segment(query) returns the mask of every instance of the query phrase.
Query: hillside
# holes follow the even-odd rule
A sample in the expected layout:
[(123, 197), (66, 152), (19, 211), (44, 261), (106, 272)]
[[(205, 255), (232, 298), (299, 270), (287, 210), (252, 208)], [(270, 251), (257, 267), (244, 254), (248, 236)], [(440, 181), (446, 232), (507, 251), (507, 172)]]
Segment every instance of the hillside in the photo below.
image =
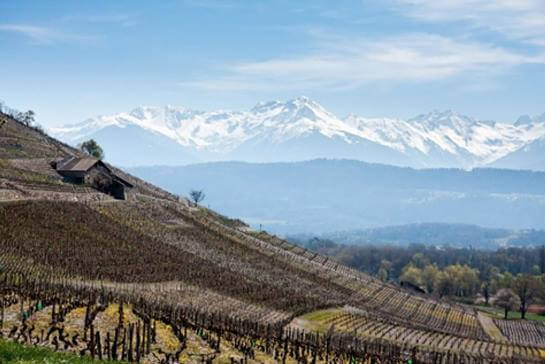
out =
[(538, 334), (531, 336), (518, 335), (529, 328), (516, 321), (484, 321), (473, 309), (409, 292), (296, 246), (264, 232), (256, 232), (238, 222), (170, 194), (110, 166), (111, 172), (131, 183), (124, 200), (116, 199), (85, 183), (75, 184), (60, 176), (50, 163), (51, 159), (79, 153), (42, 134), (9, 119), (0, 129), (0, 304), (2, 310), (0, 332), (8, 339), (103, 358), (145, 362), (247, 362), (251, 363), (298, 362), (403, 362), (409, 360), (424, 363), (447, 361), (485, 363), (492, 357), (512, 362), (539, 363), (545, 356), (544, 325), (529, 324)]
[[(79, 123), (51, 129), (52, 134), (65, 142), (76, 144), (92, 137), (111, 151), (111, 162), (127, 167), (159, 165), (183, 165), (196, 162), (225, 161), (235, 160), (250, 162), (292, 162), (319, 158), (360, 160), (367, 162), (419, 168), (459, 168), (468, 169), (484, 166), (525, 149), (525, 160), (541, 159), (540, 148), (534, 147), (527, 149), (534, 143), (542, 143), (545, 138), (545, 117), (524, 117), (518, 123), (483, 121), (449, 110), (428, 112), (406, 120), (389, 118), (367, 118), (351, 114), (346, 117), (339, 117), (308, 97), (300, 97), (284, 102), (277, 101), (261, 102), (248, 111), (200, 111), (182, 107), (167, 106), (163, 107), (141, 106), (129, 112), (93, 117)], [(505, 165), (510, 168), (526, 168), (530, 166)], [(542, 168), (537, 162), (531, 167)]]
[(450, 224), (472, 224), (489, 228), (522, 229), (545, 229), (545, 172), (536, 172), (490, 169), (477, 169), (470, 171), (455, 169), (432, 169), (420, 170), (367, 163), (350, 160), (313, 160), (294, 163), (255, 163), (226, 162), (198, 164), (180, 167), (152, 167), (131, 169), (132, 173), (168, 190), (185, 196), (193, 188), (204, 189), (207, 195), (206, 203), (226, 215), (239, 217), (257, 229), (260, 224), (267, 230), (283, 234), (307, 233), (316, 234), (338, 231), (432, 222)]

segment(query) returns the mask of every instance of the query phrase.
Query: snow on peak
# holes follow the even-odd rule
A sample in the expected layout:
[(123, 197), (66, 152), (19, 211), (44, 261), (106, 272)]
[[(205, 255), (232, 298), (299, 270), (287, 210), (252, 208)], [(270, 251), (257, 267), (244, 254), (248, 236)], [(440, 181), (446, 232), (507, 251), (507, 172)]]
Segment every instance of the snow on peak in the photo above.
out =
[(68, 142), (76, 143), (107, 127), (123, 128), (134, 125), (154, 133), (163, 135), (182, 145), (213, 153), (228, 153), (249, 140), (259, 140), (264, 143), (278, 143), (310, 135), (320, 135), (330, 138), (338, 138), (350, 144), (365, 140), (393, 149), (406, 155), (410, 158), (422, 161), (421, 165), (434, 166), (454, 166), (460, 166), (467, 168), (490, 163), (512, 152), (537, 139), (545, 137), (545, 114), (534, 117), (521, 117), (516, 124), (510, 124), (479, 121), (451, 110), (430, 112), (407, 120), (384, 118), (365, 118), (352, 114), (341, 120), (314, 101), (304, 95), (285, 102), (277, 101), (260, 102), (249, 111), (229, 111), (225, 110), (206, 112), (173, 106), (158, 107), (140, 106), (127, 113), (92, 118), (78, 124), (52, 129), (52, 134)]
[(515, 126), (532, 126), (536, 124), (543, 123), (545, 123), (545, 113), (540, 115), (535, 116), (523, 115), (516, 121)]
[(324, 109), (322, 106), (305, 96), (301, 96), (294, 99), (284, 102), (275, 101), (263, 102), (258, 103), (250, 112), (256, 114), (283, 115), (281, 119), (285, 121), (293, 121), (299, 119), (305, 118), (316, 121), (316, 120), (324, 117), (331, 118), (335, 117)]
[(160, 116), (161, 112), (160, 108), (156, 107), (145, 106), (141, 106), (132, 110), (129, 114), (130, 115), (141, 120), (150, 119), (154, 119)]
[(466, 129), (476, 124), (476, 122), (473, 118), (463, 115), (451, 110), (441, 111), (436, 110), (427, 114), (423, 114), (409, 120), (409, 122), (415, 124), (419, 124), (432, 129), (438, 128), (446, 126), (447, 127), (459, 129)]
[(279, 101), (270, 101), (266, 102), (260, 102), (253, 107), (250, 112), (255, 113), (261, 113), (268, 112), (282, 106), (283, 104)]

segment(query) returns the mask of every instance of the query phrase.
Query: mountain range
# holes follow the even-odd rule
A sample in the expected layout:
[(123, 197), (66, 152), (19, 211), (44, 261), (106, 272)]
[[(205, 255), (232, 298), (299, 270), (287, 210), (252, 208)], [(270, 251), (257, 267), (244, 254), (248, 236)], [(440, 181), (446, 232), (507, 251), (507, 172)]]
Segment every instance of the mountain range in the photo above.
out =
[(476, 168), (470, 171), (458, 169), (416, 169), (366, 163), (359, 161), (321, 159), (301, 162), (263, 163), (217, 162), (175, 167), (169, 166), (142, 167), (128, 169), (132, 174), (174, 193), (186, 196), (191, 189), (203, 189), (206, 195), (205, 204), (228, 216), (238, 217), (252, 226), (281, 234), (310, 233), (315, 234), (399, 225), (433, 222), (447, 224), (470, 224), (490, 228), (501, 228), (513, 230), (536, 229), (545, 229), (545, 172)]
[(73, 145), (93, 137), (105, 149), (108, 161), (127, 167), (149, 165), (182, 165), (201, 162), (235, 160), (251, 162), (291, 162), (319, 158), (348, 159), (418, 168), (458, 168), (469, 169), (482, 166), (489, 166), (503, 168), (545, 170), (545, 114), (533, 117), (524, 115), (514, 123), (482, 121), (450, 111), (435, 111), (406, 120), (387, 118), (365, 118), (353, 114), (340, 118), (305, 96), (284, 102), (274, 101), (260, 103), (248, 111), (220, 111), (204, 112), (181, 107), (139, 107), (129, 112), (91, 118), (77, 124), (50, 129), (50, 134)]

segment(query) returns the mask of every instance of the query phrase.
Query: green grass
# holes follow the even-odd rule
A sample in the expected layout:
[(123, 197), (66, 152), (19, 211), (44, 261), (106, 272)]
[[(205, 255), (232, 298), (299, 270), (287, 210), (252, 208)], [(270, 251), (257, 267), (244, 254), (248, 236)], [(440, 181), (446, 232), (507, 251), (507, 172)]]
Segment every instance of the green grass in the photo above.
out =
[(333, 309), (335, 310), (324, 310), (314, 311), (306, 314), (301, 317), (303, 319), (313, 322), (325, 321), (326, 320), (333, 317), (341, 311), (339, 310)]
[[(74, 354), (67, 353), (55, 352), (49, 349), (22, 345), (17, 343), (0, 340), (0, 363), (5, 364), (89, 364), (98, 362), (86, 357), (82, 358)], [(100, 363), (114, 363), (110, 361), (104, 361)]]
[[(504, 310), (499, 308), (489, 306), (475, 305), (474, 307), (478, 310), (482, 311), (486, 313), (490, 314), (496, 318), (504, 319)], [(545, 316), (540, 315), (533, 313), (527, 312), (525, 316), (526, 320), (536, 321), (540, 321), (545, 322)], [(521, 319), (521, 315), (519, 311), (510, 311), (508, 314), (508, 319), (513, 320)]]

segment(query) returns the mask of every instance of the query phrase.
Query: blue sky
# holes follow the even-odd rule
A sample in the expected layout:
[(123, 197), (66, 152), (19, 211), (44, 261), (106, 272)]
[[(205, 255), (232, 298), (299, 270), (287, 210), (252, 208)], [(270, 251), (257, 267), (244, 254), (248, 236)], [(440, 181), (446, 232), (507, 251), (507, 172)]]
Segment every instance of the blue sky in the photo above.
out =
[(16, 1), (0, 0), (0, 98), (15, 108), (36, 110), (40, 123), (48, 127), (81, 121), (95, 115), (127, 111), (138, 105), (174, 105), (202, 109), (248, 109), (260, 101), (274, 99), (285, 100), (301, 95), (309, 96), (340, 117), (352, 112), (364, 116), (384, 116), (406, 118), (435, 109), (452, 109), (477, 118), (513, 122), (520, 114), (540, 114), (545, 112), (545, 0), (325, 0), (299, 1), (291, 0), (263, 1), (256, 0), (70, 1), (66, 0)]

